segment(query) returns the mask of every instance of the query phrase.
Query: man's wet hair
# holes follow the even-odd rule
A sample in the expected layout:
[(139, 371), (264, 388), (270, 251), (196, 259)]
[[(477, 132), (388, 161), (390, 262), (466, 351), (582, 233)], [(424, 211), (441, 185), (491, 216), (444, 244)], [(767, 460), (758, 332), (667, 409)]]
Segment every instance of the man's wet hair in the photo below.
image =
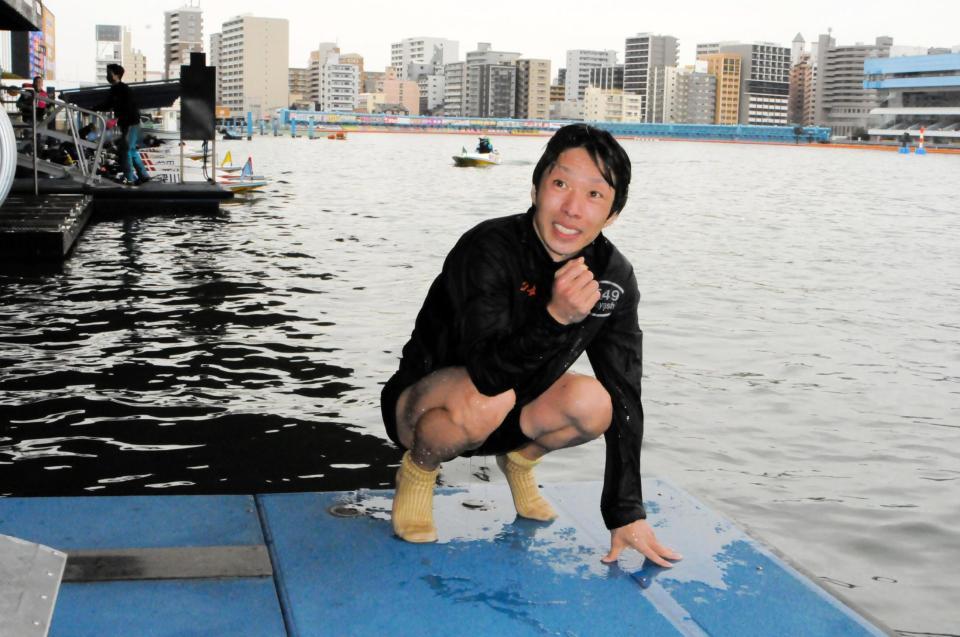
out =
[(562, 152), (574, 148), (583, 148), (589, 153), (605, 181), (615, 192), (612, 208), (609, 216), (619, 213), (626, 204), (631, 175), (631, 165), (629, 157), (621, 146), (609, 132), (584, 124), (572, 124), (560, 128), (550, 140), (534, 171), (532, 180), (535, 188), (539, 190), (541, 178), (556, 162)]
[(123, 77), (125, 70), (120, 64), (112, 63), (107, 65), (106, 70), (108, 74), (112, 72), (114, 74), (120, 79)]

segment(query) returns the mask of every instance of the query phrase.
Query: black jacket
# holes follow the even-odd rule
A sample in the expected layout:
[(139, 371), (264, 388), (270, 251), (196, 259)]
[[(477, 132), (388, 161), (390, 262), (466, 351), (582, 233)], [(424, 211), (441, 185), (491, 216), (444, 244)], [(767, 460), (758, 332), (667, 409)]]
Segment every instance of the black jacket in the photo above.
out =
[(528, 404), (551, 386), (586, 351), (597, 378), (611, 396), (614, 420), (606, 433), (606, 464), (601, 509), (606, 526), (612, 529), (646, 517), (641, 495), (640, 456), (643, 428), (641, 399), (642, 333), (638, 326), (637, 309), (640, 296), (631, 264), (602, 234), (580, 254), (601, 285), (602, 297), (590, 315), (580, 323), (564, 326), (555, 321), (546, 309), (556, 270), (563, 264), (552, 261), (533, 230), (533, 209), (527, 213), (485, 221), (464, 234), (447, 257), (442, 270), (431, 286), (408, 343), (403, 348), (399, 369), (391, 381), (406, 387), (439, 368), (464, 366), (479, 392), (492, 396), (513, 388), (519, 405)]
[(119, 81), (110, 86), (108, 99), (93, 110), (100, 111), (113, 111), (121, 128), (125, 130), (131, 126), (140, 124), (140, 112), (129, 85)]

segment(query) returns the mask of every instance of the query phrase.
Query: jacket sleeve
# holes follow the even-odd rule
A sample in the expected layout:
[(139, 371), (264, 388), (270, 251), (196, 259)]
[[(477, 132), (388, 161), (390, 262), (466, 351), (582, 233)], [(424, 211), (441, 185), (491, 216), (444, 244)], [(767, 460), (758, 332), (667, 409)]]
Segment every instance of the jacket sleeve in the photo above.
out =
[(497, 243), (506, 239), (487, 240), (463, 246), (453, 252), (448, 263), (450, 292), (457, 309), (456, 326), (463, 359), (470, 378), (481, 393), (492, 396), (517, 387), (537, 373), (540, 367), (571, 340), (572, 330), (554, 320), (546, 309), (546, 303), (538, 299), (538, 305), (530, 311), (524, 324), (520, 327), (512, 326), (511, 318), (521, 282), (511, 275), (511, 248)]
[(624, 298), (586, 351), (597, 378), (610, 394), (613, 414), (611, 425), (605, 433), (606, 455), (603, 490), (601, 500), (601, 512), (607, 529), (619, 528), (637, 520), (646, 518), (641, 489), (640, 462), (644, 416), (641, 401), (642, 352), (642, 333), (638, 325), (637, 310), (640, 297), (635, 277), (632, 273), (624, 289)]

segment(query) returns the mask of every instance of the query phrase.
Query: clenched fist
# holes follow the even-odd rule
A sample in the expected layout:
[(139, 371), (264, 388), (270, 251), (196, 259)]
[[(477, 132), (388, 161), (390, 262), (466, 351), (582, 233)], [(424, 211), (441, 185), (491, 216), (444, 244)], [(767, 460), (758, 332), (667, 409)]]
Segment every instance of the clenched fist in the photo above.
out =
[(583, 256), (567, 262), (556, 271), (553, 285), (551, 299), (547, 306), (547, 310), (557, 322), (566, 325), (580, 322), (586, 318), (591, 310), (600, 299), (599, 285), (592, 273), (586, 265)]

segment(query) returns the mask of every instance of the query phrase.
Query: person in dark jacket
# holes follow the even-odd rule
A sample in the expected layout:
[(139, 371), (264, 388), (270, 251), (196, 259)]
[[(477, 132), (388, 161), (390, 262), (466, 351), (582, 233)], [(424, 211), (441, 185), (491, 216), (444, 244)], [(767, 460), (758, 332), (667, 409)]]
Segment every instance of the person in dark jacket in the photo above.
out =
[(125, 70), (121, 65), (113, 63), (106, 66), (108, 81), (111, 85), (107, 101), (94, 109), (100, 111), (113, 111), (121, 131), (117, 144), (121, 168), (127, 183), (138, 185), (151, 180), (138, 151), (138, 145), (140, 137), (140, 112), (130, 87), (122, 81)]
[[(647, 521), (641, 491), (639, 460), (643, 429), (643, 413), (640, 398), (642, 336), (636, 315), (640, 295), (631, 264), (600, 232), (615, 221), (626, 202), (631, 173), (630, 159), (610, 134), (582, 123), (561, 128), (551, 139), (533, 174), (533, 204), (527, 213), (484, 221), (463, 235), (446, 258), (441, 272), (431, 285), (409, 341), (404, 346), (399, 368), (384, 386), (381, 398), (382, 414), (389, 437), (404, 449), (392, 511), (393, 529), (400, 538), (414, 543), (437, 540), (432, 510), (433, 490), (440, 463), (461, 455), (492, 454), (507, 477), (518, 515), (545, 522), (557, 515), (539, 491), (532, 470), (546, 453), (606, 436), (606, 465), (600, 509), (612, 541), (604, 561), (614, 562), (624, 548), (632, 547), (660, 566), (667, 566), (680, 555), (659, 543)], [(567, 371), (585, 350), (597, 378)]]

